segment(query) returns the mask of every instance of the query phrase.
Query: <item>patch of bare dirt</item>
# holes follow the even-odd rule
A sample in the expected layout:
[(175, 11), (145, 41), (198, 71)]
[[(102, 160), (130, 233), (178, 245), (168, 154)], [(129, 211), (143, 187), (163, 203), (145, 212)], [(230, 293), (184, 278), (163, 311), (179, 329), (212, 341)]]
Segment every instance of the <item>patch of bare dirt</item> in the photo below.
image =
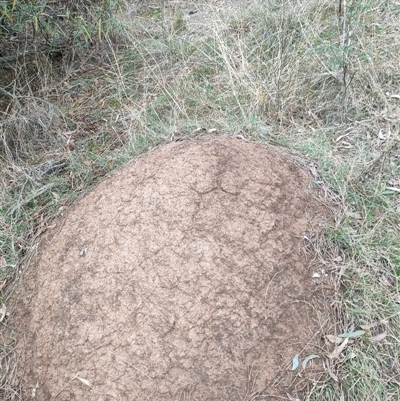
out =
[(311, 195), (307, 176), (284, 157), (262, 146), (235, 139), (222, 139), (170, 143), (120, 170), (75, 205), (52, 232), (42, 240), (37, 264), (29, 267), (20, 285), (13, 324), (17, 331), (16, 363), (26, 400), (50, 401), (93, 400), (195, 400), (230, 401), (286, 399), (287, 394), (299, 398), (308, 380), (320, 370), (314, 359), (301, 374), (291, 371), (293, 356), (299, 353), (301, 358), (320, 351), (320, 315), (324, 302), (312, 279), (303, 249), (303, 239), (322, 219), (321, 208)]

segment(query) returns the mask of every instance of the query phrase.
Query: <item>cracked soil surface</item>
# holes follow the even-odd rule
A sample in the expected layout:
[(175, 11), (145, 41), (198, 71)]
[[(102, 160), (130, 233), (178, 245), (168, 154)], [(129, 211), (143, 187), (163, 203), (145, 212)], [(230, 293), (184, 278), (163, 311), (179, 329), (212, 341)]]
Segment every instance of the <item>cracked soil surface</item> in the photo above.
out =
[[(20, 283), (13, 325), (17, 331), (16, 361), (25, 400), (56, 401), (152, 400), (237, 401), (286, 399), (287, 394), (300, 397), (305, 385), (304, 377), (291, 372), (293, 355), (300, 353), (303, 357), (315, 352), (320, 339), (318, 307), (324, 302), (313, 284), (303, 248), (303, 237), (321, 223), (321, 209), (308, 188), (310, 178), (285, 157), (263, 146), (236, 139), (206, 140), (175, 142), (158, 148), (115, 173), (77, 203), (42, 240), (36, 262), (29, 267)], [(308, 374), (319, 369), (314, 360), (307, 368)]]

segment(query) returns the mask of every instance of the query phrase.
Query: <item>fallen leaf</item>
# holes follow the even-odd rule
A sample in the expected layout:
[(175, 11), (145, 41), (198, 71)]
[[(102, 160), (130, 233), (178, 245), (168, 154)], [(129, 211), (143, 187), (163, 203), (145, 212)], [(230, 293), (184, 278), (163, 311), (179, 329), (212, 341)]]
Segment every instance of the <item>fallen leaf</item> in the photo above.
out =
[(312, 278), (319, 278), (322, 276), (318, 273), (313, 273)]
[(388, 139), (389, 135), (387, 134), (383, 134), (381, 130), (380, 130), (378, 134), (378, 138), (383, 141), (387, 139)]
[(351, 351), (347, 357), (350, 359), (352, 359), (356, 358), (357, 354), (355, 352)]
[(65, 145), (66, 148), (71, 151), (72, 150), (74, 149), (75, 145), (75, 140), (70, 137), (68, 137)]
[(338, 337), (343, 338), (354, 338), (362, 336), (366, 332), (363, 330), (358, 330), (358, 331), (343, 333), (338, 335)]
[(338, 142), (342, 139), (350, 135), (350, 133), (345, 133), (347, 134), (344, 134), (335, 139), (336, 142)]
[(200, 127), (191, 132), (191, 135), (197, 134), (203, 131), (207, 131), (206, 128), (202, 127)]
[(292, 369), (290, 370), (294, 371), (298, 368), (299, 364), (299, 354), (296, 354), (293, 359), (292, 364)]
[(287, 397), (288, 397), (289, 401), (302, 401), (298, 398), (295, 398), (293, 397), (288, 393), (286, 393)]
[(320, 357), (319, 355), (310, 355), (304, 359), (302, 363), (302, 368), (305, 369), (308, 362), (313, 359), (317, 358), (321, 358)]
[(339, 344), (343, 342), (343, 338), (340, 338), (336, 336), (332, 335), (327, 335), (325, 336), (328, 340), (329, 341), (334, 344)]
[(341, 141), (340, 143), (339, 141), (339, 146), (346, 149), (350, 149), (354, 147), (352, 144), (346, 141)]
[(360, 220), (362, 219), (362, 215), (360, 213), (354, 212), (346, 212), (346, 215), (355, 219)]
[(386, 187), (386, 191), (387, 190), (395, 192), (399, 192), (400, 194), (400, 188), (392, 187)]
[(36, 395), (36, 392), (39, 387), (39, 383), (38, 380), (34, 388), (32, 389), (31, 398), (35, 399)]
[(400, 99), (400, 95), (394, 94), (395, 95), (391, 95), (390, 98)]
[(379, 278), (380, 283), (381, 283), (386, 286), (388, 287), (392, 286), (392, 284), (389, 278), (383, 275)]
[(6, 307), (3, 303), (2, 306), (0, 308), (0, 322), (2, 322), (3, 321), (5, 317), (7, 312)]
[(375, 336), (371, 338), (372, 341), (377, 342), (383, 340), (385, 337), (386, 339), (387, 334), (386, 332), (382, 332), (382, 333)]
[(0, 256), (0, 267), (5, 266), (7, 264), (6, 261), (5, 257), (4, 256)]
[(85, 385), (91, 388), (93, 388), (93, 386), (90, 381), (89, 381), (86, 379), (79, 377), (76, 378), (78, 379)]
[(328, 370), (327, 371), (328, 373), (331, 378), (336, 382), (338, 382), (338, 378), (332, 371)]
[(342, 344), (338, 347), (336, 347), (334, 351), (327, 356), (331, 359), (333, 359), (338, 358), (347, 345), (349, 338), (345, 338), (345, 339)]
[(3, 289), (7, 282), (7, 279), (4, 279), (2, 283), (0, 285), (0, 291)]
[(323, 365), (324, 367), (327, 372), (332, 379), (336, 382), (338, 382), (338, 378), (331, 370), (329, 364), (329, 360), (326, 360), (326, 365), (324, 361)]
[(383, 212), (381, 208), (377, 207), (374, 212), (374, 217), (375, 219), (379, 219), (382, 216)]
[(341, 256), (339, 256), (331, 260), (338, 263), (342, 262), (342, 260), (343, 260)]
[(76, 133), (76, 130), (72, 130), (74, 131), (67, 131), (62, 133), (62, 135), (63, 135), (68, 138), (69, 137), (70, 137)]

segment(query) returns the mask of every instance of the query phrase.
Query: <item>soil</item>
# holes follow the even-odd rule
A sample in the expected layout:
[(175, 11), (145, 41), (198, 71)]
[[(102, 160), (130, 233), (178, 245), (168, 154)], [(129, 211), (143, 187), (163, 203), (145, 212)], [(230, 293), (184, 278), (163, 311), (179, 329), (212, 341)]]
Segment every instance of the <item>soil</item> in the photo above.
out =
[(12, 323), (18, 338), (15, 363), (25, 400), (49, 401), (92, 400), (149, 400), (238, 401), (287, 399), (288, 395), (300, 399), (309, 378), (321, 371), (316, 358), (304, 368), (291, 372), (293, 356), (300, 353), (300, 359), (320, 351), (320, 318), (325, 306), (322, 295), (313, 281), (304, 250), (304, 235), (318, 231), (323, 218), (323, 209), (309, 190), (310, 179), (284, 155), (262, 145), (226, 138), (176, 142), (160, 147), (115, 173), (77, 203), (42, 240), (38, 257), (27, 269), (17, 291), (17, 303)]

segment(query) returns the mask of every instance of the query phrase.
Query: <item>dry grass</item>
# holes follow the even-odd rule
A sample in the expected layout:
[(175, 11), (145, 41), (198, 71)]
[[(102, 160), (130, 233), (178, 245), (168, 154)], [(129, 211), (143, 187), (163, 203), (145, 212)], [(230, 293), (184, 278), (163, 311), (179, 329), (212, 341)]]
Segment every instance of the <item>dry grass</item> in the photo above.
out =
[[(80, 194), (117, 166), (157, 144), (181, 137), (191, 137), (201, 133), (241, 135), (247, 138), (285, 146), (311, 158), (317, 167), (316, 181), (328, 187), (342, 211), (318, 244), (319, 251), (340, 289), (335, 306), (339, 331), (350, 332), (364, 328), (365, 333), (352, 341), (330, 367), (324, 378), (309, 389), (308, 400), (400, 400), (399, 356), (400, 194), (399, 128), (400, 124), (400, 62), (399, 3), (381, 0), (343, 1), (296, 0), (287, 2), (254, 2), (247, 9), (244, 2), (210, 0), (180, 7), (180, 2), (157, 1), (129, 4), (121, 22), (128, 26), (124, 38), (104, 44), (101, 51), (66, 52), (60, 61), (39, 57), (34, 64), (14, 66), (9, 72), (14, 78), (4, 87), (8, 94), (0, 93), (3, 108), (0, 135), (1, 190), (0, 195), (0, 246), (6, 262), (1, 268), (0, 282), (7, 280), (2, 299), (5, 303), (24, 256), (38, 233), (45, 229), (51, 217), (58, 214)], [(3, 339), (2, 384), (5, 399), (19, 399), (7, 380), (6, 363), (12, 343)]]

